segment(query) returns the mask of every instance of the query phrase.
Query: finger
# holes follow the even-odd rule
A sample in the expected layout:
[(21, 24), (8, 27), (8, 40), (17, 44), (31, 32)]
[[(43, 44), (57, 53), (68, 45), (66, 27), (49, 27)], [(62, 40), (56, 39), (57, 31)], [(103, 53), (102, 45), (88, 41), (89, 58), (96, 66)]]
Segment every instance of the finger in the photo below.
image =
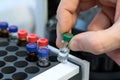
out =
[[(111, 59), (113, 59), (117, 64), (120, 65), (120, 47), (116, 48), (116, 50), (106, 53), (109, 57), (111, 57)], [(120, 12), (118, 11), (118, 12), (117, 11), (115, 16), (115, 24), (113, 25), (113, 27), (111, 27), (111, 30), (113, 30), (113, 33), (117, 33), (117, 35), (116, 36), (119, 36), (120, 34), (119, 26), (120, 26), (120, 19), (119, 18), (120, 17)], [(118, 7), (120, 8), (120, 4), (119, 5), (117, 4), (118, 5), (116, 10), (118, 9)], [(118, 37), (118, 40), (119, 40), (119, 37)], [(120, 45), (120, 43), (118, 43)], [(120, 2), (119, 2), (120, 3)], [(116, 31), (116, 32), (115, 32)]]
[(110, 25), (110, 21), (108, 17), (102, 12), (104, 11), (101, 11), (97, 13), (97, 14), (90, 24), (88, 28), (89, 31), (96, 31), (105, 29), (109, 27)]
[(79, 7), (79, 11), (84, 11), (89, 9), (96, 5), (97, 1), (95, 0), (81, 0), (80, 3)]
[[(92, 31), (79, 34), (73, 37), (73, 38), (70, 42), (69, 46), (71, 50), (76, 51), (85, 51), (90, 52), (97, 55), (98, 54), (99, 54), (112, 51), (120, 47), (120, 39), (118, 37), (120, 34), (120, 32), (118, 32), (118, 29), (114, 29), (110, 28), (109, 29), (98, 31)], [(112, 26), (115, 28), (116, 25)], [(117, 25), (120, 26), (120, 23)]]
[[(58, 22), (56, 32), (57, 34), (56, 45), (59, 49), (61, 47), (62, 43), (62, 35), (59, 30), (60, 27), (58, 26), (59, 24)], [(71, 32), (70, 30), (69, 32)]]
[(115, 11), (115, 7), (113, 7), (101, 6), (104, 13), (109, 19), (112, 25), (114, 23)]
[(119, 66), (120, 64), (120, 49), (117, 49), (108, 53), (106, 53), (109, 57), (115, 61)]
[(61, 34), (63, 34), (65, 32), (69, 32), (75, 23), (80, 9), (79, 10), (80, 6), (80, 2), (82, 4), (86, 2), (87, 2), (86, 5), (87, 3), (87, 8), (83, 8), (86, 9), (87, 9), (95, 5), (95, 0), (92, 4), (92, 2), (89, 1), (91, 0), (83, 0), (85, 1), (79, 0), (70, 0), (72, 1), (66, 0), (61, 0), (60, 4), (58, 8), (57, 15), (58, 20), (57, 29), (57, 37), (56, 44), (59, 48), (62, 43), (61, 42)]
[(60, 47), (62, 44), (62, 34), (65, 32), (69, 32), (75, 23), (77, 18), (77, 12), (76, 14), (77, 7), (79, 3), (79, 0), (70, 0), (72, 1), (65, 0), (61, 0), (60, 4), (58, 8), (57, 15), (58, 20), (57, 27), (57, 36), (56, 43), (57, 47)]
[(59, 30), (58, 23), (57, 25), (56, 29), (57, 27), (56, 31), (57, 35), (56, 42), (56, 46), (59, 48), (61, 46), (62, 42), (62, 36)]
[(117, 0), (116, 6), (116, 10), (115, 17), (114, 21), (118, 21), (116, 20), (120, 19), (120, 0)]
[(71, 50), (76, 51), (83, 51), (90, 52), (94, 54), (96, 54), (97, 52), (97, 54), (101, 53), (102, 48), (103, 49), (101, 45), (103, 44), (99, 42), (101, 42), (101, 39), (98, 38), (103, 37), (100, 35), (103, 35), (98, 33), (100, 32), (90, 31), (92, 32), (87, 32), (79, 34), (74, 36), (70, 42), (69, 46)]
[(99, 0), (102, 5), (104, 6), (111, 7), (115, 7), (117, 2), (117, 0)]
[(58, 27), (60, 27), (59, 30), (60, 28), (60, 33), (63, 33), (68, 31), (71, 30), (71, 29), (75, 23), (77, 18), (78, 14), (76, 13), (78, 5), (79, 5), (79, 0), (70, 0), (72, 1), (66, 0), (61, 0), (60, 4), (58, 8), (57, 14), (58, 22)]

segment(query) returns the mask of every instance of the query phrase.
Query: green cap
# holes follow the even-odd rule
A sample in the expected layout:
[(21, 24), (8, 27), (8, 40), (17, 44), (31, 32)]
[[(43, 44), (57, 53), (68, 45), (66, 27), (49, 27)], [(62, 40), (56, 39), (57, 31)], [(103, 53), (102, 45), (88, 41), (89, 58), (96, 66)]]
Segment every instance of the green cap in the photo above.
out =
[(72, 39), (73, 35), (72, 33), (67, 32), (63, 34), (62, 39), (66, 42), (68, 42)]

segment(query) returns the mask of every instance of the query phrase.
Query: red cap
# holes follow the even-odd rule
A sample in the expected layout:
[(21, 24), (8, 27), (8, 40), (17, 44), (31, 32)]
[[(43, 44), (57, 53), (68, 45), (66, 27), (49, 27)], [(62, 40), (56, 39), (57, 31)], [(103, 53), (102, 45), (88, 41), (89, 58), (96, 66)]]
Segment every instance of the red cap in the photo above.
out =
[(47, 46), (48, 44), (48, 39), (46, 38), (41, 38), (37, 41), (39, 47), (40, 46)]
[(25, 30), (19, 30), (18, 33), (18, 37), (21, 38), (26, 38), (27, 36), (27, 31)]
[(37, 42), (38, 38), (37, 34), (29, 34), (28, 37), (28, 42)]

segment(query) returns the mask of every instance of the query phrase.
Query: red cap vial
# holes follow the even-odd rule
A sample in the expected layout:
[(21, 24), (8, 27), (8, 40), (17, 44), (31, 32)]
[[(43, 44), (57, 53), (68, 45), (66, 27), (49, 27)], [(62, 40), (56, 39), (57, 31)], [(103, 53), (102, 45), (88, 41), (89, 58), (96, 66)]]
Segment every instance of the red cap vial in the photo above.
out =
[(18, 33), (18, 37), (21, 38), (26, 38), (28, 33), (27, 32), (26, 30), (19, 30)]
[(48, 39), (46, 38), (40, 38), (37, 42), (39, 47), (42, 46), (46, 47), (47, 45), (48, 47)]
[(29, 34), (28, 37), (28, 42), (37, 42), (38, 38), (37, 34)]

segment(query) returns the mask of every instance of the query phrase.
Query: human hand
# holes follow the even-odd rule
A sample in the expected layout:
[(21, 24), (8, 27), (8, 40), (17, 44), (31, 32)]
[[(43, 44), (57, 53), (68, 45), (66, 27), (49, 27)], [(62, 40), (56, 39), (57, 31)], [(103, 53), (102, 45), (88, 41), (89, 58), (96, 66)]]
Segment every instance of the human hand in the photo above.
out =
[(88, 32), (81, 33), (77, 35), (76, 34), (70, 42), (69, 46), (71, 50), (76, 51), (85, 51), (90, 52), (96, 55), (100, 54), (105, 53), (110, 57), (117, 63), (120, 64), (120, 29), (120, 0), (69, 0), (61, 0), (61, 2), (58, 8), (57, 15), (58, 20), (57, 27), (57, 37), (56, 44), (59, 48), (62, 43), (61, 42), (61, 37), (64, 32), (69, 32), (72, 28), (75, 23), (78, 16), (79, 12), (86, 10), (96, 5), (100, 6), (101, 7), (101, 11), (97, 14), (91, 23), (88, 28)]

